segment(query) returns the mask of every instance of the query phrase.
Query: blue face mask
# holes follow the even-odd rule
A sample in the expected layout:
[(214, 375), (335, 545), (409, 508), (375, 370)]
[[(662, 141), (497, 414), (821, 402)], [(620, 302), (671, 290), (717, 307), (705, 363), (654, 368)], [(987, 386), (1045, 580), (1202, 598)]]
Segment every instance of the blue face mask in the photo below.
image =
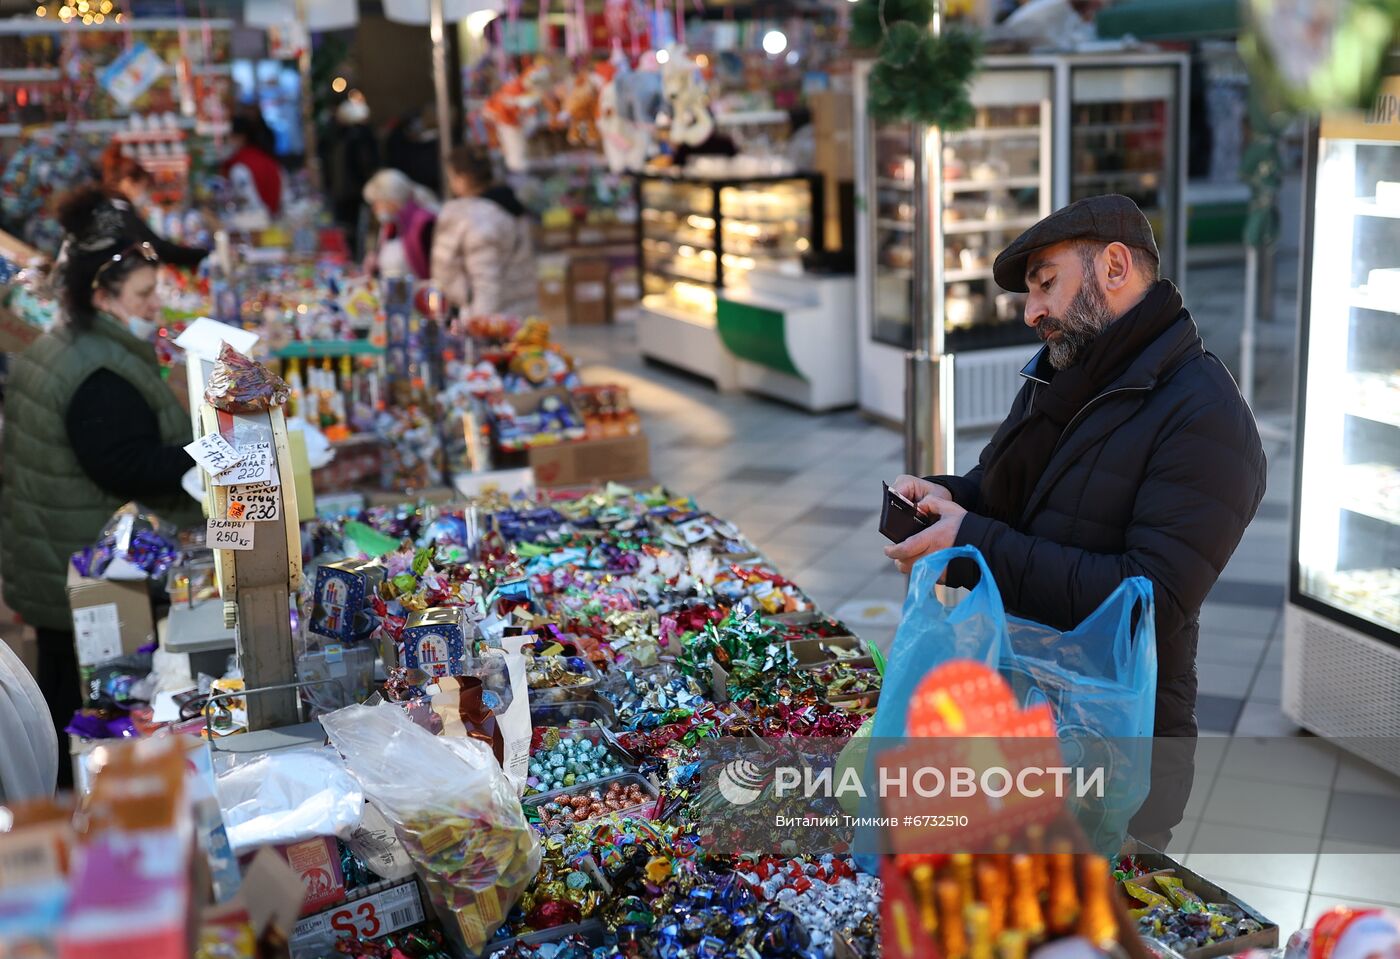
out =
[(159, 324), (141, 317), (131, 316), (122, 321), (130, 333), (144, 342), (153, 340), (159, 328)]

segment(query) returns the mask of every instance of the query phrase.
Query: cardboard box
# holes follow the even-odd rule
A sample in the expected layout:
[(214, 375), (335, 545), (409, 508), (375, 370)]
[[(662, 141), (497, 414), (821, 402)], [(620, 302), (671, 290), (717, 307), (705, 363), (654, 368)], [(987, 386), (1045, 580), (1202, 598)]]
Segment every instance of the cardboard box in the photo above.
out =
[(611, 321), (609, 297), (609, 286), (611, 267), (608, 260), (600, 258), (574, 259), (569, 266), (568, 298), (569, 322), (575, 325), (601, 325)]
[(135, 653), (140, 647), (157, 640), (148, 585), (145, 580), (129, 581), (94, 579), (81, 576), (70, 563), (68, 571), (67, 590), (74, 623), (75, 642), (80, 666), (93, 666), (114, 658)]
[[(1181, 880), (1184, 887), (1209, 903), (1228, 903), (1239, 907), (1246, 915), (1260, 923), (1263, 928), (1258, 932), (1183, 952), (1184, 959), (1215, 959), (1254, 949), (1268, 951), (1278, 947), (1280, 930), (1277, 924), (1224, 888), (1185, 867), (1168, 855), (1130, 838), (1125, 845), (1124, 854), (1131, 854), (1145, 866), (1153, 870), (1149, 876), (1161, 873), (1171, 875)], [(1139, 909), (1139, 903), (1129, 899), (1119, 883), (1117, 892), (1127, 908)], [(1147, 876), (1135, 881), (1154, 891), (1158, 891), (1155, 883)]]
[(548, 250), (562, 249), (574, 244), (574, 229), (572, 225), (562, 226), (540, 227), (537, 234), (535, 245), (537, 249)]
[(528, 453), (528, 462), (534, 473), (537, 485), (543, 487), (585, 486), (608, 482), (645, 479), (650, 477), (649, 447), (645, 435), (587, 440), (532, 448)]
[(0, 353), (21, 353), (41, 335), (42, 330), (23, 320), (6, 307), (0, 307)]
[(640, 300), (641, 295), (640, 272), (635, 263), (612, 267), (610, 278), (610, 296), (611, 304), (614, 310), (621, 306), (631, 305)]
[(541, 315), (552, 321), (565, 321), (568, 309), (568, 256), (561, 254), (547, 254), (536, 257), (537, 273), (537, 293)]

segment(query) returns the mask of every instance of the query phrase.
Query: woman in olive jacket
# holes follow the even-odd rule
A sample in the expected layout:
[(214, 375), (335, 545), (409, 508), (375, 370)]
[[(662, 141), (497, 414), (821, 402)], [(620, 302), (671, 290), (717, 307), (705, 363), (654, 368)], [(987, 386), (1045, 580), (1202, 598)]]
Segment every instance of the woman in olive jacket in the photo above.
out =
[[(162, 376), (152, 344), (159, 307), (156, 297), (157, 259), (153, 247), (127, 231), (124, 218), (95, 186), (72, 193), (61, 206), (60, 220), (67, 234), (56, 268), (64, 317), (14, 361), (5, 396), (3, 451), (6, 477), (0, 492), (0, 569), (6, 602), (38, 632), (39, 682), (60, 733), (82, 702), (66, 583), (69, 555), (97, 540), (107, 519), (124, 504), (135, 499), (173, 523), (197, 522), (198, 506), (181, 489), (181, 477), (194, 463), (182, 447), (191, 440), (190, 418)], [(66, 761), (60, 763), (61, 776), (72, 772)]]

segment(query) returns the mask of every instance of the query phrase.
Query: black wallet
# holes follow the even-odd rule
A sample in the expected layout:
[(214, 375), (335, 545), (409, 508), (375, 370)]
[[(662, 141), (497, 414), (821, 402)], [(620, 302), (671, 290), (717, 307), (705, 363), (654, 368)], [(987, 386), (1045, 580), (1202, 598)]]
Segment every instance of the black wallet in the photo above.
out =
[(900, 543), (932, 525), (932, 520), (922, 515), (918, 510), (916, 505), (889, 487), (887, 483), (882, 483), (884, 493), (879, 528), (879, 532), (893, 542)]

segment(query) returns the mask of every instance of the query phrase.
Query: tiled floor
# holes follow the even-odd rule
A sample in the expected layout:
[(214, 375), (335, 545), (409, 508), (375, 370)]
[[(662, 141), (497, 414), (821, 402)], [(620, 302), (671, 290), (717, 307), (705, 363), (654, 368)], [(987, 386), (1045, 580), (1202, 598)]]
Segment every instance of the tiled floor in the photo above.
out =
[[(1175, 834), (1172, 851), (1279, 923), (1284, 936), (1340, 901), (1400, 904), (1400, 780), (1302, 735), (1281, 713), (1282, 636), (1293, 465), (1290, 441), (1294, 349), (1291, 288), (1281, 290), (1278, 320), (1261, 326), (1256, 406), (1270, 463), (1268, 492), (1258, 514), (1202, 611), (1199, 652), (1201, 745), (1188, 817)], [(716, 393), (708, 384), (639, 361), (631, 326), (570, 329), (563, 335), (582, 363), (585, 380), (626, 382), (645, 421), (656, 478), (738, 524), (763, 551), (825, 608), (886, 649), (894, 636), (906, 583), (881, 552), (885, 542), (876, 530), (881, 483), (902, 471), (902, 437), (851, 412), (815, 416), (753, 396)], [(1238, 344), (1239, 267), (1227, 266), (1193, 272), (1187, 297), (1209, 347), (1233, 366)], [(973, 464), (986, 436), (959, 437), (955, 460), (960, 471)], [(1285, 254), (1278, 275), (1288, 278), (1294, 265)]]

